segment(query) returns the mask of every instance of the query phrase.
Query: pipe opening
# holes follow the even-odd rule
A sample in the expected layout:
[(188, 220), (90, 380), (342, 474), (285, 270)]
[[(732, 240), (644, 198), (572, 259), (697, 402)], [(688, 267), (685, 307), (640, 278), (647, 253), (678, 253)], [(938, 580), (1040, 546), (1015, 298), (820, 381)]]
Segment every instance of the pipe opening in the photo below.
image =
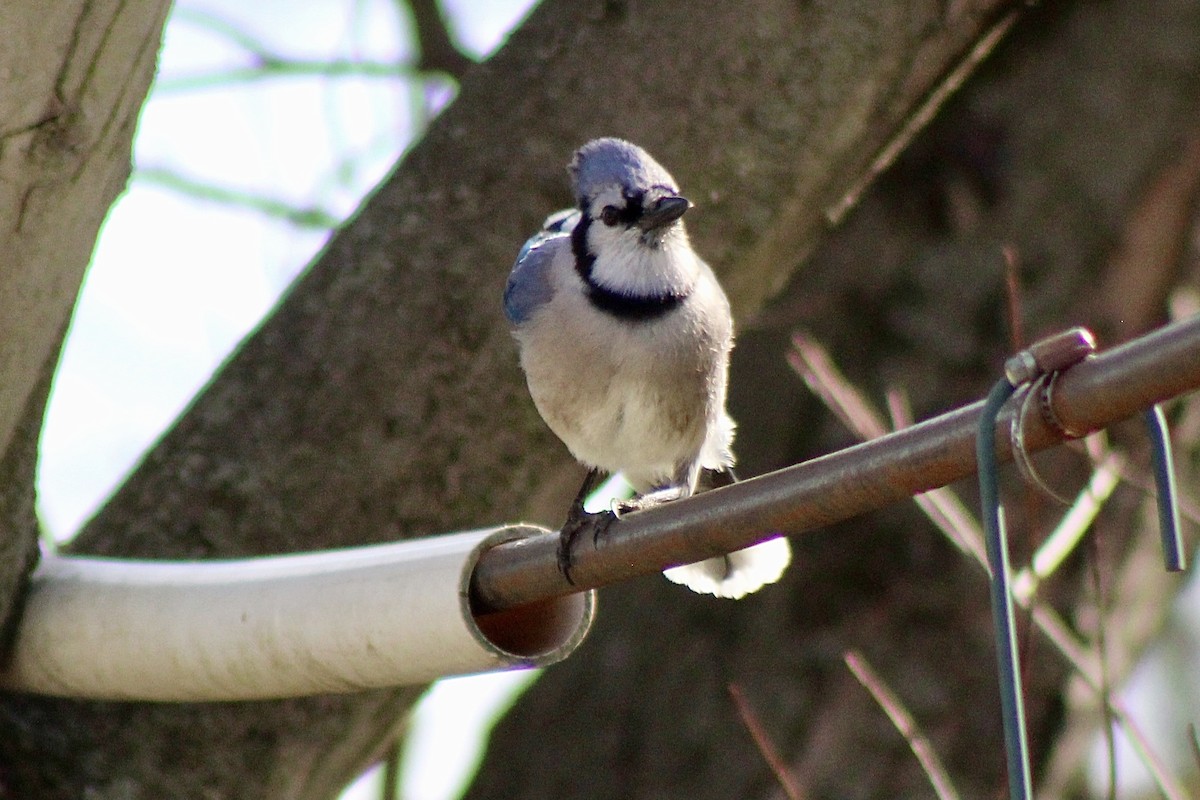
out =
[(588, 591), (542, 600), (498, 611), (477, 611), (470, 597), (471, 578), (482, 553), (497, 544), (549, 533), (536, 527), (523, 525), (505, 528), (481, 542), (465, 566), (460, 591), (464, 614), (474, 635), (484, 645), (508, 661), (519, 660), (531, 666), (543, 666), (558, 662), (571, 653), (588, 633), (595, 613), (595, 591)]
[(584, 593), (536, 602), (501, 611), (478, 614), (472, 612), (472, 617), (481, 634), (495, 647), (509, 654), (528, 659), (543, 659), (572, 643), (581, 627), (587, 627), (589, 599)]

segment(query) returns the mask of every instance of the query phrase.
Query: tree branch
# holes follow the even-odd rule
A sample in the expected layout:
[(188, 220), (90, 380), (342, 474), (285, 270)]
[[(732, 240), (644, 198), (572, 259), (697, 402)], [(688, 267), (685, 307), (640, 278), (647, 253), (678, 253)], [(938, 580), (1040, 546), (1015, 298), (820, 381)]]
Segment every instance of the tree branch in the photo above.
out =
[(461, 83), (466, 73), (474, 64), (455, 44), (451, 37), (449, 28), (437, 0), (407, 0), (415, 28), (417, 43), (420, 55), (417, 65), (419, 71), (442, 71)]

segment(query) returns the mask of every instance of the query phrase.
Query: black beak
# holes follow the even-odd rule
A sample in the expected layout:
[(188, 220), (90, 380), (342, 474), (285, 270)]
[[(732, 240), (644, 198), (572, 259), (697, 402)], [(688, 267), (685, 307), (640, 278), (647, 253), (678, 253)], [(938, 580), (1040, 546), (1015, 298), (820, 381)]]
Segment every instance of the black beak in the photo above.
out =
[(693, 205), (687, 198), (675, 195), (668, 195), (658, 199), (645, 210), (636, 224), (644, 231), (651, 231), (667, 226), (680, 218)]

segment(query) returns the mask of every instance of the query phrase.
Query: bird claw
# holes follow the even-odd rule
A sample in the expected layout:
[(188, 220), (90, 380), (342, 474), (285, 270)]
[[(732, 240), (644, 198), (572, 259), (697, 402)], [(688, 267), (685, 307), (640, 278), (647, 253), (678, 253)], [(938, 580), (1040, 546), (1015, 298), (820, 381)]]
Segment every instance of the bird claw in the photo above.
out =
[(572, 552), (576, 541), (583, 533), (591, 532), (593, 546), (597, 545), (600, 538), (619, 517), (610, 510), (594, 513), (579, 511), (571, 514), (561, 530), (557, 553), (559, 570), (570, 584), (576, 584), (571, 575), (573, 565)]
[(667, 488), (629, 499), (621, 500), (613, 500), (610, 506), (611, 512), (616, 519), (620, 519), (622, 515), (648, 509), (678, 499), (683, 495), (677, 488)]
[(631, 513), (640, 510), (646, 506), (636, 499), (629, 499), (627, 500), (613, 500), (610, 505), (610, 512), (614, 518), (619, 520), (624, 514)]
[(597, 547), (601, 536), (625, 514), (646, 509), (678, 498), (684, 493), (677, 487), (669, 487), (627, 500), (612, 500), (608, 510), (596, 513), (586, 512), (584, 502), (600, 483), (602, 476), (600, 471), (594, 469), (589, 472), (570, 509), (561, 531), (557, 551), (557, 562), (559, 570), (569, 584), (576, 585), (571, 573), (574, 566), (572, 554), (577, 540), (590, 531), (593, 547)]

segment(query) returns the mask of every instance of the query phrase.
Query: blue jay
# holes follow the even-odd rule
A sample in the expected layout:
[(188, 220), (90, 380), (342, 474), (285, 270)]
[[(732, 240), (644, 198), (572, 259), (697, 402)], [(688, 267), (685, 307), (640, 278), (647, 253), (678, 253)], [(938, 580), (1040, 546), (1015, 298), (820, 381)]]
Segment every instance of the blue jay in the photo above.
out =
[[(681, 218), (692, 204), (679, 193), (673, 177), (640, 147), (619, 139), (604, 138), (590, 141), (576, 152), (569, 168), (578, 207), (552, 215), (520, 251), (504, 292), (504, 308), (518, 343), (528, 387), (540, 415), (576, 458), (590, 470), (561, 535), (560, 565), (569, 579), (569, 549), (584, 517), (583, 500), (607, 473), (620, 472), (640, 496), (626, 510), (692, 495), (704, 470), (732, 475), (734, 423), (725, 410), (728, 360), (734, 337), (729, 303), (709, 266), (693, 251)], [(666, 570), (665, 576), (696, 591), (723, 597), (740, 597), (778, 579), (791, 558), (787, 539), (779, 538), (731, 554)]]

